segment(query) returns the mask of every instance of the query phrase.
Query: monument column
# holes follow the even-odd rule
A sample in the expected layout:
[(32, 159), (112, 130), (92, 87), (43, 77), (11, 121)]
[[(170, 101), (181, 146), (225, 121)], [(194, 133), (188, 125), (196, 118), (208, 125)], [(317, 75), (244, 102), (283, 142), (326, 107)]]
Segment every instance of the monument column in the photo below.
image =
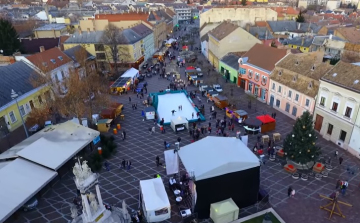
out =
[(98, 202), (101, 208), (103, 208), (104, 207), (103, 202), (100, 191), (99, 185), (97, 184), (95, 185), (97, 197), (98, 198)]
[(85, 213), (87, 216), (88, 220), (92, 219), (92, 215), (89, 203), (88, 204), (88, 200), (86, 194), (81, 194), (82, 199), (84, 204), (85, 204)]

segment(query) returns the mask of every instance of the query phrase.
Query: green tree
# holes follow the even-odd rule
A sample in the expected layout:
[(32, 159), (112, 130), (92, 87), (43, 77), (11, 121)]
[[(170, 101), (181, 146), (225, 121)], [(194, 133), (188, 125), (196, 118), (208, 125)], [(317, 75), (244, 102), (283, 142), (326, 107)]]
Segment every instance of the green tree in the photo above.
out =
[(247, 0), (241, 0), (241, 5), (246, 6), (247, 4)]
[(0, 49), (2, 54), (6, 56), (12, 55), (14, 53), (21, 50), (21, 44), (17, 33), (10, 21), (9, 21), (5, 19), (0, 19)]
[(313, 127), (313, 116), (306, 110), (301, 117), (297, 118), (295, 124), (291, 133), (287, 135), (284, 141), (284, 152), (286, 157), (293, 161), (301, 164), (305, 164), (311, 161), (315, 161), (321, 153), (320, 148), (316, 144), (317, 137), (315, 131)]
[(300, 11), (296, 19), (296, 22), (303, 23), (305, 22), (305, 19), (302, 13), (304, 12)]

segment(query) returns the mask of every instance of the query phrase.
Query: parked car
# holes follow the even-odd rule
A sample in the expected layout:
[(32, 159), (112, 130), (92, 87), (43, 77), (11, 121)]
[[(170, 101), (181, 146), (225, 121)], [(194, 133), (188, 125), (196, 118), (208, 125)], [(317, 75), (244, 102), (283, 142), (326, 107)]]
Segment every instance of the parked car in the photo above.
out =
[(220, 85), (218, 84), (214, 84), (213, 86), (214, 90), (216, 90), (218, 92), (222, 92), (223, 91)]
[(32, 210), (36, 208), (38, 204), (38, 201), (36, 197), (34, 197), (32, 198), (24, 204), (22, 208), (24, 210), (22, 211), (28, 212), (26, 211)]

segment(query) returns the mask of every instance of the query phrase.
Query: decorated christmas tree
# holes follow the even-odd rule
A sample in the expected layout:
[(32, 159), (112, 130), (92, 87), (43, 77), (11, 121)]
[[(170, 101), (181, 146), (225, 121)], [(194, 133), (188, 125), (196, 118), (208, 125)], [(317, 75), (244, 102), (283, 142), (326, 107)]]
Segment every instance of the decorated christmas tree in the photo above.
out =
[(297, 163), (302, 164), (307, 164), (308, 162), (315, 161), (319, 156), (321, 154), (320, 147), (316, 146), (316, 142), (317, 138), (313, 126), (313, 116), (306, 110), (301, 117), (297, 118), (295, 124), (291, 133), (287, 135), (284, 141), (284, 153), (287, 158)]

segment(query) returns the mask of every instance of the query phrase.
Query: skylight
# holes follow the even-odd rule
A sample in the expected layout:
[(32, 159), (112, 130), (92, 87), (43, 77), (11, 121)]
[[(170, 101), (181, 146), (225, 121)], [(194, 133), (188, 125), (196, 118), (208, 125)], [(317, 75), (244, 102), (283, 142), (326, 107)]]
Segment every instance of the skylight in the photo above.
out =
[(355, 80), (354, 83), (354, 84), (358, 84), (359, 82), (359, 80)]
[(50, 60), (54, 65), (56, 63), (55, 59), (50, 59)]
[(62, 56), (58, 56), (58, 57), (62, 62), (63, 58)]
[(336, 77), (337, 75), (337, 73), (335, 73), (331, 76)]

